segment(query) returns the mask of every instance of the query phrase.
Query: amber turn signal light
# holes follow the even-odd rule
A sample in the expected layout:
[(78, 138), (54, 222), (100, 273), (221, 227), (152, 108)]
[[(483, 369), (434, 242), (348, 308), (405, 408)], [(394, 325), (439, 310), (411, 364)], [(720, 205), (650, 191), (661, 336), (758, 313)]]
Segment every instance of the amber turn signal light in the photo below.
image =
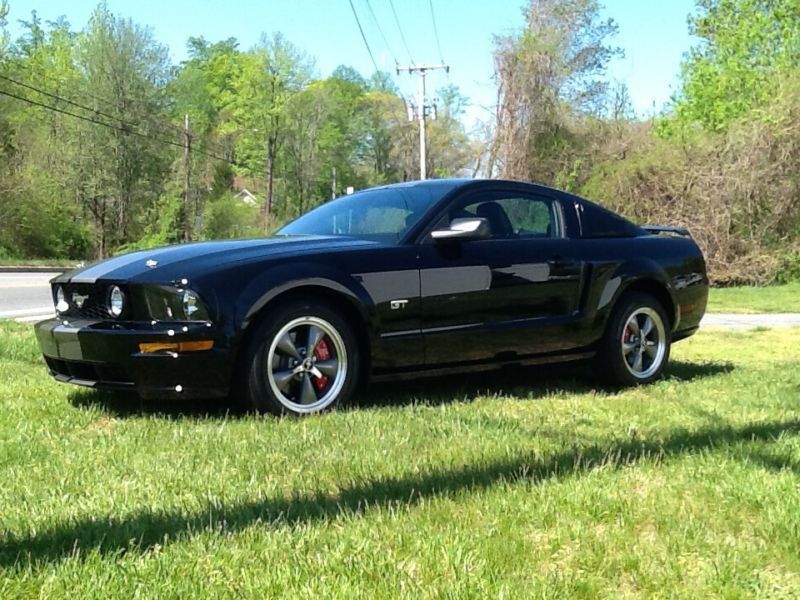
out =
[(213, 340), (202, 340), (200, 341), (172, 342), (162, 342), (140, 343), (139, 348), (140, 352), (145, 353), (154, 353), (167, 351), (176, 352), (188, 352), (203, 351), (212, 349), (214, 344)]

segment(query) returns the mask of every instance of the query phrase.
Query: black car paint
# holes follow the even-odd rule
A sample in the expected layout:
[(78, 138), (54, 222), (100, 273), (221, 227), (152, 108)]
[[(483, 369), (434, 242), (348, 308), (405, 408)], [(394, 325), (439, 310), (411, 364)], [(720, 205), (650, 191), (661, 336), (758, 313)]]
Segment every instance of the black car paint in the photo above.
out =
[[(36, 324), (37, 337), (52, 373), (59, 379), (99, 387), (134, 389), (145, 397), (201, 397), (226, 395), (236, 375), (236, 364), (255, 322), (269, 316), (271, 303), (292, 293), (321, 295), (338, 305), (353, 323), (367, 348), (370, 375), (377, 380), (465, 370), (492, 368), (506, 364), (528, 364), (590, 357), (603, 332), (612, 308), (625, 290), (633, 286), (657, 293), (670, 314), (673, 340), (696, 332), (705, 310), (708, 286), (702, 254), (692, 239), (651, 235), (641, 229), (631, 237), (584, 239), (581, 224), (584, 200), (549, 188), (519, 182), (450, 180), (415, 184), (450, 186), (443, 198), (396, 245), (337, 237), (276, 237), (260, 240), (193, 243), (124, 255), (54, 278), (53, 282), (119, 284), (137, 306), (141, 285), (158, 284), (196, 291), (209, 308), (209, 322), (151, 322), (135, 312), (121, 318), (96, 321), (55, 319)], [(509, 191), (547, 196), (560, 204), (564, 237), (554, 239), (469, 241), (445, 245), (433, 243), (429, 234), (449, 205), (466, 195), (487, 191)], [(212, 351), (182, 354), (141, 354), (137, 347), (142, 341), (214, 339)], [(148, 259), (159, 262), (153, 267), (145, 266)], [(119, 373), (114, 381), (106, 373)]]

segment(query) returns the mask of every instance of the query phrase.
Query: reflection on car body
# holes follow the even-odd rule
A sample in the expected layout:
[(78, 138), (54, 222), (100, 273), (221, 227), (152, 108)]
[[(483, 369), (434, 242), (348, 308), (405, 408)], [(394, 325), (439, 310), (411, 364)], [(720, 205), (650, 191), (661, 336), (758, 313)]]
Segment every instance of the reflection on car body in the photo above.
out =
[(36, 325), (37, 337), (50, 372), (59, 380), (102, 388), (133, 390), (147, 398), (231, 397), (259, 410), (282, 414), (303, 414), (327, 409), (350, 396), (360, 382), (560, 361), (592, 359), (606, 378), (621, 384), (647, 383), (659, 377), (668, 360), (670, 344), (696, 332), (706, 307), (708, 284), (703, 256), (687, 231), (672, 227), (640, 227), (588, 201), (557, 190), (520, 182), (485, 180), (435, 180), (373, 188), (323, 204), (266, 239), (194, 243), (121, 255), (60, 276), (51, 281), (58, 318)]

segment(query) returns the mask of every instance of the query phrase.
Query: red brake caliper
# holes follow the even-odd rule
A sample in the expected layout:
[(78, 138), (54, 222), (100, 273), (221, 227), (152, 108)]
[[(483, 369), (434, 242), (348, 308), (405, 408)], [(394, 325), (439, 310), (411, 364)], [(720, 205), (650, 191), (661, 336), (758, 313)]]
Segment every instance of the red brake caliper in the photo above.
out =
[[(324, 361), (330, 359), (330, 351), (324, 338), (318, 343), (314, 353), (318, 361)], [(320, 377), (313, 380), (314, 385), (319, 392), (328, 386), (328, 378), (323, 375)]]

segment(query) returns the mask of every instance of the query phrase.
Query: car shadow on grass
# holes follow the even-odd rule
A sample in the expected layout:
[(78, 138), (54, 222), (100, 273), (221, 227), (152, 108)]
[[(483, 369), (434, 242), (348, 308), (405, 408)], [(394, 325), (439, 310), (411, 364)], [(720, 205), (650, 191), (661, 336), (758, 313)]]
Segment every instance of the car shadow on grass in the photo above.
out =
[(134, 393), (104, 390), (82, 389), (72, 389), (67, 396), (68, 401), (78, 409), (95, 409), (115, 418), (122, 418), (146, 416), (162, 417), (166, 419), (181, 419), (185, 418), (197, 420), (210, 419), (239, 418), (246, 415), (245, 411), (223, 399), (202, 399), (182, 400), (166, 399), (162, 400), (142, 399)]
[[(624, 392), (625, 388), (615, 387), (598, 380), (591, 366), (581, 362), (532, 367), (504, 369), (482, 373), (472, 373), (464, 375), (453, 375), (387, 384), (376, 384), (356, 396), (354, 404), (359, 408), (415, 404), (435, 405), (457, 402), (470, 402), (481, 397), (499, 396), (535, 399), (555, 395), (574, 395), (594, 392), (609, 396), (613, 396)], [(664, 378), (669, 381), (688, 382), (730, 373), (736, 368), (730, 362), (694, 362), (672, 361), (666, 369)]]
[[(589, 366), (583, 363), (567, 363), (546, 366), (496, 370), (483, 373), (473, 373), (376, 384), (357, 394), (349, 406), (352, 410), (417, 404), (437, 405), (472, 401), (483, 396), (510, 396), (528, 399), (536, 399), (557, 393), (569, 395), (597, 392), (612, 396), (625, 390), (598, 382)], [(147, 415), (172, 419), (235, 419), (248, 416), (248, 412), (242, 408), (240, 403), (216, 399), (183, 401), (167, 400), (144, 400), (132, 393), (85, 389), (76, 389), (69, 392), (68, 399), (74, 407), (98, 409), (115, 418), (135, 417)], [(728, 373), (735, 369), (732, 363), (709, 362), (699, 363), (672, 361), (665, 372), (665, 378), (670, 381), (687, 382)]]
[(678, 429), (654, 432), (652, 436), (567, 449), (547, 455), (527, 453), (453, 467), (440, 467), (393, 477), (383, 475), (344, 487), (333, 495), (328, 488), (313, 494), (290, 493), (256, 500), (208, 504), (195, 511), (142, 509), (122, 516), (110, 514), (92, 514), (46, 527), (30, 527), (27, 533), (17, 534), (6, 531), (0, 541), (0, 567), (21, 570), (45, 568), (50, 564), (69, 559), (83, 560), (92, 553), (116, 557), (131, 552), (140, 554), (202, 534), (229, 535), (256, 526), (271, 530), (301, 526), (341, 517), (354, 518), (386, 507), (411, 506), (432, 498), (450, 498), (466, 491), (478, 491), (499, 484), (525, 483), (529, 485), (583, 476), (601, 468), (605, 471), (633, 466), (642, 461), (658, 464), (673, 458), (726, 447), (736, 448), (742, 459), (776, 471), (791, 469), (796, 465), (764, 450), (765, 444), (800, 434), (800, 419), (759, 422), (736, 427), (724, 424), (695, 430)]

